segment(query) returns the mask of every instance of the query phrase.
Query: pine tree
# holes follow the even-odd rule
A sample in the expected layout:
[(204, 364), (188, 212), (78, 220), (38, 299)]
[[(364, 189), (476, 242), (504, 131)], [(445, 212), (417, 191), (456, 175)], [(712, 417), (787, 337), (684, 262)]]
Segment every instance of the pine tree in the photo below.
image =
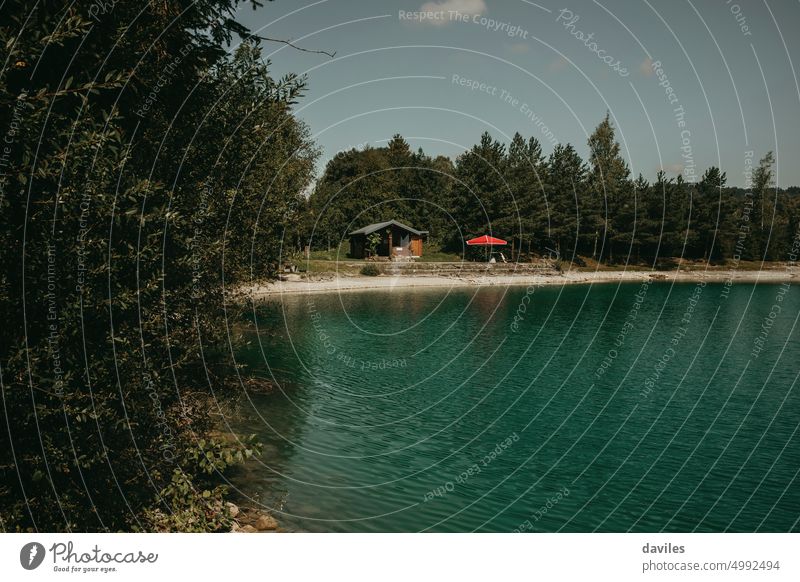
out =
[(590, 225), (588, 230), (582, 218), (586, 204), (585, 188), (586, 166), (571, 144), (563, 145), (558, 144), (548, 159), (547, 172), (547, 235), (549, 242), (545, 251), (553, 252), (568, 261), (575, 257), (581, 243), (593, 245), (596, 239)]
[(627, 224), (622, 223), (616, 218), (621, 204), (631, 202), (632, 189), (629, 180), (630, 172), (627, 164), (620, 154), (620, 147), (615, 138), (615, 131), (608, 112), (604, 119), (597, 127), (588, 140), (591, 168), (588, 179), (593, 205), (592, 212), (586, 219), (592, 226), (603, 233), (603, 238), (607, 248), (604, 254), (609, 260), (613, 260), (614, 254), (620, 250), (627, 249), (631, 242)]
[[(456, 174), (457, 182), (454, 188), (454, 215), (460, 229), (460, 237), (467, 238), (484, 234), (499, 235), (496, 224), (507, 210), (511, 194), (505, 179), (506, 160), (505, 146), (484, 132), (479, 143), (456, 159)], [(454, 247), (460, 247), (463, 241), (453, 240)]]
[(706, 170), (696, 188), (693, 204), (693, 211), (692, 228), (696, 232), (698, 249), (705, 260), (718, 260), (722, 258), (723, 252), (720, 236), (727, 223), (726, 205), (722, 195), (727, 181), (726, 174), (713, 166)]
[(543, 242), (546, 208), (544, 204), (544, 194), (545, 166), (540, 144), (534, 137), (526, 140), (517, 132), (510, 143), (506, 160), (506, 182), (510, 194), (497, 222), (497, 226), (505, 238), (510, 239), (512, 256), (517, 257), (524, 250), (530, 251), (531, 247)]

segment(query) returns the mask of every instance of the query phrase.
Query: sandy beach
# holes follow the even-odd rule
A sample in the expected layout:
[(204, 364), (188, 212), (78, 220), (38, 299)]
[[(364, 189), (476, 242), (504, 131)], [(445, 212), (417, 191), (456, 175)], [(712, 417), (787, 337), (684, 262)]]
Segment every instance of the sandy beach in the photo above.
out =
[(300, 294), (370, 290), (387, 290), (417, 288), (433, 288), (550, 285), (639, 282), (647, 280), (664, 282), (688, 283), (705, 281), (711, 283), (795, 283), (800, 281), (800, 271), (797, 267), (779, 268), (780, 269), (738, 271), (734, 270), (695, 270), (655, 271), (633, 270), (607, 271), (570, 271), (559, 274), (539, 274), (462, 276), (458, 277), (401, 275), (394, 276), (384, 275), (375, 277), (363, 276), (334, 276), (312, 280), (301, 279), (297, 277), (265, 284), (254, 284), (243, 288), (238, 291), (252, 299), (271, 297), (287, 294)]

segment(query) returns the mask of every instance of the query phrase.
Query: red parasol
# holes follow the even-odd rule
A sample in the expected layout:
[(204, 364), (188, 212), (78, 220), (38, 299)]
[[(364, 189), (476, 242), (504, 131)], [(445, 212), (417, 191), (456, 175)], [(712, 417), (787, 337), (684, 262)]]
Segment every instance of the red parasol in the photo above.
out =
[(498, 246), (507, 245), (508, 243), (504, 240), (487, 235), (483, 235), (483, 236), (471, 239), (465, 242), (468, 246)]

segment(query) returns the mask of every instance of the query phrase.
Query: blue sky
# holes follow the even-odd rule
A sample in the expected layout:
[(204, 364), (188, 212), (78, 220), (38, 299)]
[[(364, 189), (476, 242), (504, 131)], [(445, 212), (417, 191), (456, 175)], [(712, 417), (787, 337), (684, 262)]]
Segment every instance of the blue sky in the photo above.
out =
[(745, 186), (749, 164), (773, 149), (777, 159), (777, 179), (780, 186), (800, 185), (800, 98), (795, 67), (800, 68), (800, 2), (725, 0), (560, 1), (494, 0), (389, 1), (343, 0), (299, 1), (277, 0), (258, 10), (243, 6), (238, 18), (261, 35), (291, 40), (306, 48), (336, 51), (336, 58), (300, 52), (279, 44), (265, 43), (265, 56), (271, 59), (275, 76), (288, 72), (307, 73), (310, 89), (296, 111), (308, 123), (323, 152), (320, 167), (338, 151), (369, 144), (380, 147), (396, 132), (428, 153), (455, 156), (475, 144), (484, 130), (506, 143), (515, 132), (538, 138), (548, 154), (556, 141), (572, 143), (587, 158), (586, 137), (609, 110), (625, 157), (633, 170), (651, 180), (662, 166), (669, 175), (700, 176), (707, 166), (717, 165), (727, 172), (729, 185)]

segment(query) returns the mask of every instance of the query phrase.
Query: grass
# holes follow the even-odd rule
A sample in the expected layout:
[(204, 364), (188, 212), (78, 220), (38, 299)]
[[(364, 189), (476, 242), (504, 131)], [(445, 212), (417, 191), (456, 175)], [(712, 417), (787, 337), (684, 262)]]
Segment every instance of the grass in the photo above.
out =
[[(753, 271), (784, 268), (786, 263), (776, 262), (767, 262), (763, 264), (759, 261), (741, 261), (737, 262), (730, 260), (710, 262), (703, 260), (696, 260), (673, 258), (662, 258), (657, 263), (654, 270), (665, 271), (676, 270), (679, 266), (682, 271), (709, 271), (722, 270)], [(606, 264), (587, 257), (582, 257), (585, 262), (585, 266), (580, 266), (573, 264), (571, 270), (581, 272), (635, 270), (649, 271), (654, 269), (652, 262), (641, 261), (637, 262)], [(565, 261), (563, 267), (567, 267), (568, 261)]]
[[(301, 271), (311, 274), (336, 274), (348, 276), (357, 276), (366, 265), (374, 265), (374, 262), (347, 258), (349, 247), (343, 244), (338, 251), (337, 259), (337, 249), (312, 251), (310, 260), (298, 259), (296, 263)], [(784, 263), (766, 263), (762, 265), (759, 261), (740, 261), (738, 264), (732, 261), (721, 261), (709, 264), (702, 260), (680, 260), (676, 258), (666, 258), (659, 260), (655, 270), (668, 271), (677, 269), (679, 264), (682, 271), (728, 270), (733, 269), (740, 271), (756, 271), (764, 269), (777, 269), (786, 267)], [(584, 266), (573, 262), (571, 267), (568, 260), (562, 261), (562, 268), (577, 272), (637, 270), (648, 271), (653, 269), (653, 264), (645, 261), (613, 264), (599, 263), (594, 259), (581, 256)], [(459, 254), (442, 251), (438, 246), (430, 245), (424, 248), (424, 256), (416, 260), (417, 263), (461, 262), (464, 258)]]
[(315, 250), (310, 253), (310, 259), (313, 260), (326, 261), (347, 260), (348, 254), (350, 250), (349, 244), (343, 243), (337, 247), (333, 247), (329, 250)]
[(349, 275), (356, 275), (365, 263), (364, 261), (351, 261), (346, 259), (338, 261), (332, 260), (326, 260), (313, 259), (299, 263), (300, 269), (311, 274), (334, 273)]
[(419, 262), (425, 263), (438, 262), (459, 262), (463, 260), (462, 254), (458, 253), (448, 252), (443, 250), (440, 245), (430, 244), (423, 244), (423, 256), (416, 260)]
[[(349, 248), (349, 244), (343, 243), (337, 248), (333, 247), (329, 250), (315, 250), (310, 253), (310, 260), (315, 261), (330, 261), (351, 262), (356, 260), (348, 258)], [(438, 245), (425, 245), (423, 249), (423, 256), (417, 262), (458, 262), (463, 259), (459, 253), (455, 253), (443, 251)]]

